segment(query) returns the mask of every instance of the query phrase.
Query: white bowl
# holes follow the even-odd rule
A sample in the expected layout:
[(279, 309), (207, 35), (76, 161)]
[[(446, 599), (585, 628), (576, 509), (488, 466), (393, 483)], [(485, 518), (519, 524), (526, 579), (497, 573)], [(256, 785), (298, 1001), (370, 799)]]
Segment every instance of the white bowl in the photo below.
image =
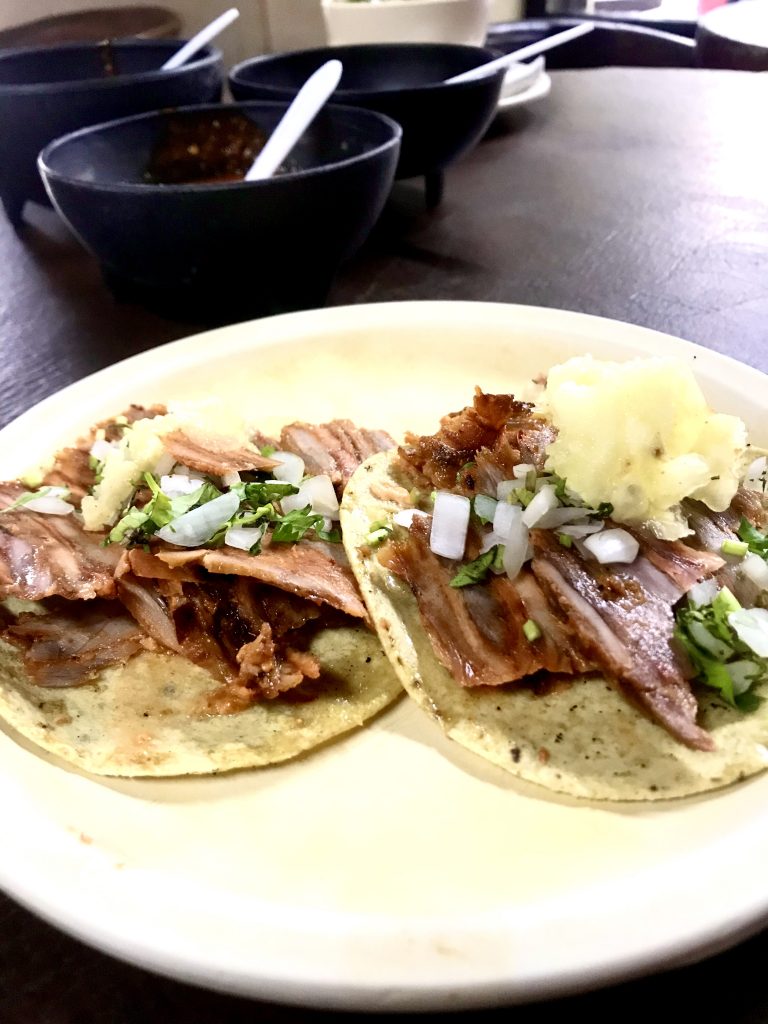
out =
[(490, 15), (490, 0), (383, 0), (377, 3), (346, 0), (323, 0), (322, 5), (329, 45), (342, 45), (362, 43), (405, 42), (437, 42), (473, 45), (482, 45), (485, 39)]

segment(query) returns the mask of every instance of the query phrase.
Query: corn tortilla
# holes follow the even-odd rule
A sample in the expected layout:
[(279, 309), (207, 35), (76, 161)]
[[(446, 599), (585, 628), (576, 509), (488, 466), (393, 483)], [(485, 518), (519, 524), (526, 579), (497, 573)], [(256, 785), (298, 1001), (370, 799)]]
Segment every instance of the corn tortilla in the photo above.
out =
[(643, 716), (612, 685), (599, 678), (578, 678), (541, 696), (518, 684), (474, 689), (461, 687), (435, 657), (410, 588), (381, 566), (365, 543), (372, 524), (400, 507), (380, 497), (400, 481), (395, 468), (396, 452), (375, 455), (360, 467), (347, 485), (341, 509), (341, 522), (347, 554), (385, 650), (407, 692), (456, 742), (521, 778), (566, 795), (597, 800), (634, 801), (677, 798), (713, 790), (765, 770), (768, 763), (768, 684), (755, 689), (762, 702), (756, 711), (746, 714), (731, 708), (707, 691), (701, 701), (700, 724), (712, 734), (717, 749), (711, 752), (690, 750)]
[(260, 701), (244, 711), (226, 715), (205, 715), (205, 698), (222, 685), (204, 669), (177, 655), (142, 652), (123, 665), (105, 669), (93, 682), (70, 688), (42, 688), (29, 681), (18, 649), (0, 640), (0, 716), (12, 729), (54, 755), (90, 773), (111, 776), (166, 776), (211, 773), (271, 764), (292, 758), (359, 726), (403, 692), (374, 634), (361, 625), (320, 630), (309, 647), (321, 664), (321, 677), (311, 685), (317, 696), (307, 701), (286, 698)]

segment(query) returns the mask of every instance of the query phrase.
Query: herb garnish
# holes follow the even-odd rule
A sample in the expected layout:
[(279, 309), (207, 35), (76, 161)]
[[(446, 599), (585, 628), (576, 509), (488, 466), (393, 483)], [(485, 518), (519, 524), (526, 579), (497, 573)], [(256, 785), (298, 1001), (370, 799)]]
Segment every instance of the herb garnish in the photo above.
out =
[(503, 568), (504, 545), (495, 545), (486, 552), (471, 562), (464, 564), (450, 582), (451, 587), (458, 588), (481, 582), (486, 579), (489, 571), (500, 572)]
[(761, 702), (750, 690), (753, 685), (765, 679), (768, 674), (768, 664), (740, 639), (728, 621), (730, 613), (741, 610), (741, 605), (729, 590), (724, 586), (710, 604), (683, 607), (677, 611), (674, 636), (684, 649), (697, 673), (698, 681), (717, 691), (726, 703), (744, 712), (754, 710)]

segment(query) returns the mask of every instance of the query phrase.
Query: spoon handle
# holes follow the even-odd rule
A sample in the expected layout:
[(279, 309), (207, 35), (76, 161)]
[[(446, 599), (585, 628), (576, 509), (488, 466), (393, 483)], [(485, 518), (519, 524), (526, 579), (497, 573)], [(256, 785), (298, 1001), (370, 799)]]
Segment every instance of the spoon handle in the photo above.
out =
[(215, 19), (194, 36), (178, 50), (162, 65), (161, 70), (172, 70), (183, 65), (186, 61), (239, 17), (239, 9), (231, 8), (226, 11)]
[(487, 63), (483, 64), (445, 80), (445, 84), (451, 84), (479, 79), (527, 58), (540, 54), (593, 31), (594, 25), (590, 23), (583, 23), (564, 31), (535, 42)]
[(297, 94), (248, 172), (245, 177), (246, 182), (270, 177), (285, 159), (306, 130), (339, 83), (343, 69), (340, 60), (330, 60), (313, 73)]

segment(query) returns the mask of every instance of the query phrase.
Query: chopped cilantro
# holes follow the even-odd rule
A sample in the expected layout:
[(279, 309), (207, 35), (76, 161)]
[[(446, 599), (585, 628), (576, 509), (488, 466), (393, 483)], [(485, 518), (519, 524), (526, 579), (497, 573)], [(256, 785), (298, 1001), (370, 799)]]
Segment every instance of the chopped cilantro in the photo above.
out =
[(319, 539), (337, 542), (336, 538), (340, 539), (340, 534), (335, 530), (326, 531), (323, 529), (324, 517), (317, 513), (313, 513), (309, 505), (302, 509), (296, 509), (276, 519), (272, 537), (272, 542), (283, 543), (294, 543), (302, 539), (309, 531), (313, 530)]
[(450, 582), (451, 587), (458, 588), (482, 582), (487, 576), (489, 571), (500, 571), (503, 567), (502, 563), (504, 551), (504, 545), (495, 545), (486, 552), (471, 562), (464, 564)]
[(682, 607), (677, 611), (674, 635), (687, 654), (700, 682), (717, 691), (726, 703), (743, 711), (755, 710), (760, 700), (750, 691), (752, 686), (768, 677), (768, 662), (760, 658), (741, 640), (729, 623), (728, 616), (741, 607), (731, 592), (724, 586), (710, 604), (695, 606), (690, 605)]
[(170, 499), (162, 490), (159, 484), (150, 473), (144, 473), (144, 481), (152, 493), (152, 498), (141, 508), (131, 506), (107, 536), (106, 543), (139, 543), (193, 508), (206, 503), (220, 496), (221, 492), (210, 481), (203, 482), (200, 487), (193, 492)]
[(573, 543), (573, 539), (570, 535), (563, 533), (558, 533), (557, 536), (559, 542), (563, 547), (568, 548), (572, 547)]
[(240, 483), (229, 489), (237, 494), (241, 499), (253, 507), (261, 506), (279, 500), (284, 497), (298, 493), (299, 488), (290, 483), (274, 480), (267, 480), (262, 482)]
[(740, 523), (737, 533), (740, 540), (746, 543), (750, 552), (757, 554), (764, 559), (768, 561), (768, 536), (755, 528), (746, 518), (742, 517)]
[(260, 447), (260, 452), (263, 457), (268, 458), (272, 456), (277, 450), (273, 445), (268, 444)]
[(553, 473), (548, 482), (555, 487), (555, 495), (561, 503), (568, 504), (566, 492), (566, 483), (565, 479)]

